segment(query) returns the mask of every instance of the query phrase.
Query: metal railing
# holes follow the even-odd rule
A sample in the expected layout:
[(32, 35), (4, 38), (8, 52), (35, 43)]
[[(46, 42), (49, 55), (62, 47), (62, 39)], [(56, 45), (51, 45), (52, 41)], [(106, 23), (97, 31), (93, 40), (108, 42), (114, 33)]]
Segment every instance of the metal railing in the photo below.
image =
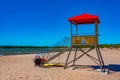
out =
[(45, 63), (48, 62), (53, 59), (60, 55), (69, 49), (70, 43), (70, 38), (69, 37), (65, 37), (61, 39), (49, 47), (42, 50), (40, 54), (40, 56), (46, 59)]

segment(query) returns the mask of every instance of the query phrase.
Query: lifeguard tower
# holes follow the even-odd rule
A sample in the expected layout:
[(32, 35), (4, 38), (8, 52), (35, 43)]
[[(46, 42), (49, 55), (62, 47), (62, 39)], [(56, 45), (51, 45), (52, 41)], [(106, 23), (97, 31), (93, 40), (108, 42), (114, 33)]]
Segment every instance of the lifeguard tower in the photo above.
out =
[[(75, 64), (75, 62), (83, 56), (86, 55), (96, 63), (104, 73), (105, 69), (104, 71), (104, 62), (99, 48), (98, 43), (98, 25), (100, 22), (98, 16), (93, 15), (89, 14), (85, 14), (87, 13), (83, 14), (69, 18), (68, 19), (68, 20), (71, 24), (70, 28), (71, 42), (70, 48), (69, 51), (65, 64), (64, 69), (68, 67), (67, 66), (71, 63), (73, 63), (74, 66)], [(81, 24), (93, 24), (95, 25), (94, 30), (94, 32), (91, 36), (90, 34), (84, 35), (79, 35), (78, 32), (78, 27), (82, 27)], [(94, 57), (88, 54), (88, 52), (89, 52), (94, 49), (95, 50), (97, 57)], [(71, 53), (73, 47), (75, 51), (73, 60), (69, 61), (69, 60)], [(82, 53), (81, 55), (76, 57), (77, 52), (78, 50), (82, 52)], [(75, 31), (74, 32), (77, 34), (73, 35), (73, 26), (73, 25), (77, 28), (75, 29), (74, 29)], [(83, 51), (85, 50), (81, 48), (85, 47), (89, 48), (87, 51)]]

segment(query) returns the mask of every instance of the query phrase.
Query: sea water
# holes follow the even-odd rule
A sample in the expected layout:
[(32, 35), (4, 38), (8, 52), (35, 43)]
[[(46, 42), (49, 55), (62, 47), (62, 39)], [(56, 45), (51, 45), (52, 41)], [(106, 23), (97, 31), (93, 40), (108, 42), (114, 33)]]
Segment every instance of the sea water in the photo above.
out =
[(10, 55), (23, 54), (39, 54), (41, 52), (42, 48), (0, 48), (0, 56), (5, 55)]

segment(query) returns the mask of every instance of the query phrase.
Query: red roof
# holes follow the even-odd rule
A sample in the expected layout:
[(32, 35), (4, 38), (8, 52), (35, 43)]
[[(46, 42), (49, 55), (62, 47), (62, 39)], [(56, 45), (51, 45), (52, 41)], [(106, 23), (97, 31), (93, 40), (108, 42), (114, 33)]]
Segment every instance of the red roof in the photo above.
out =
[(99, 24), (100, 22), (98, 18), (98, 16), (84, 13), (85, 14), (83, 14), (69, 18), (68, 17), (68, 21), (72, 22), (74, 24), (90, 24), (95, 23), (95, 19)]

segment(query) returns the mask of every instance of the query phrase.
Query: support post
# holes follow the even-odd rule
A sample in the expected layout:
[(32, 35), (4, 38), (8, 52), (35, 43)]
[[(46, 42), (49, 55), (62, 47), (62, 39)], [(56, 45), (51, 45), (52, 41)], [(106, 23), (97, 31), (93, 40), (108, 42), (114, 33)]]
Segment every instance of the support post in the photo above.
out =
[(78, 24), (76, 24), (76, 36), (78, 36)]
[(99, 65), (99, 67), (101, 68), (102, 72), (103, 70), (100, 57), (97, 47), (95, 47), (98, 59)]
[(75, 51), (74, 58), (73, 65), (75, 65), (76, 57), (77, 52), (78, 48), (77, 47)]
[(98, 56), (100, 57), (100, 63), (102, 71), (105, 72), (105, 67), (103, 59), (101, 53), (99, 49), (99, 47), (97, 47)]
[(76, 23), (76, 34), (75, 39), (75, 43), (78, 44), (77, 42), (78, 38), (78, 25)]
[(72, 48), (71, 46), (69, 50), (69, 51), (66, 62), (65, 61), (64, 69), (66, 69), (67, 65), (70, 55)]
[(70, 45), (72, 48), (72, 23), (71, 21), (70, 31), (71, 41), (71, 45)]
[(98, 23), (95, 19), (95, 46), (98, 46)]

